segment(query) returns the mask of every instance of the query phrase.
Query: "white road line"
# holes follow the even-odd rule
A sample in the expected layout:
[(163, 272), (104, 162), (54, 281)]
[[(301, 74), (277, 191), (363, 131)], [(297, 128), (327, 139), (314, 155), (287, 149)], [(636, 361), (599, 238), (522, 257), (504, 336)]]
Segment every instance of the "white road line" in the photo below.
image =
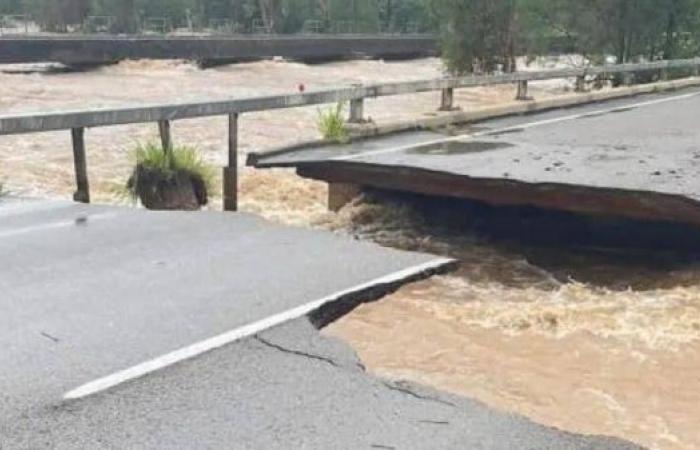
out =
[(49, 223), (25, 227), (13, 229), (5, 231), (0, 231), (0, 239), (18, 236), (24, 234), (52, 229), (65, 228), (79, 226), (83, 224), (87, 225), (92, 221), (110, 219), (118, 214), (111, 212), (110, 213), (77, 215), (75, 219)]
[(365, 157), (397, 152), (427, 146), (440, 144), (448, 142), (455, 142), (513, 131), (531, 128), (567, 121), (578, 119), (589, 116), (609, 113), (630, 108), (636, 108), (650, 106), (658, 104), (690, 98), (700, 95), (700, 91), (692, 93), (658, 99), (632, 104), (617, 106), (613, 108), (609, 108), (537, 121), (530, 122), (511, 126), (498, 129), (494, 129), (448, 137), (425, 142), (394, 147), (390, 148), (334, 157), (329, 160), (340, 161), (351, 160)]
[(108, 389), (210, 351), (224, 346), (244, 338), (252, 336), (273, 327), (304, 316), (327, 304), (353, 293), (360, 292), (379, 285), (397, 282), (429, 270), (435, 270), (455, 261), (447, 258), (437, 258), (426, 263), (407, 268), (319, 299), (227, 332), (174, 351), (83, 385), (65, 394), (63, 399), (70, 400), (83, 398)]

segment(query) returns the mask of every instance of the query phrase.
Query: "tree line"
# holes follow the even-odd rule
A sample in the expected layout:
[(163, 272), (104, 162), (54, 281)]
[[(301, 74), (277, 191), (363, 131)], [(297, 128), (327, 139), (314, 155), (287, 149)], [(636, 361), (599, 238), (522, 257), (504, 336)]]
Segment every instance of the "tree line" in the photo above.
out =
[(516, 56), (549, 54), (555, 51), (577, 53), (596, 63), (612, 58), (617, 63), (690, 57), (700, 54), (700, 0), (0, 0), (0, 14), (29, 14), (43, 29), (58, 31), (82, 24), (91, 16), (109, 16), (111, 32), (134, 32), (145, 18), (163, 17), (167, 28), (188, 27), (206, 28), (214, 24), (228, 24), (240, 32), (263, 31), (275, 33), (293, 33), (304, 31), (340, 33), (353, 32), (390, 32), (407, 31), (440, 33), (443, 44), (443, 55), (450, 70), (459, 73), (514, 70)]
[(498, 67), (506, 71), (514, 68), (515, 57), (522, 54), (538, 55), (550, 53), (553, 48), (560, 48), (572, 53), (581, 54), (594, 63), (602, 63), (609, 59), (619, 63), (681, 58), (700, 56), (700, 0), (430, 0), (431, 13), (442, 34), (444, 43), (443, 54), (453, 72), (491, 71)]
[(89, 17), (101, 16), (110, 18), (110, 32), (132, 32), (138, 29), (141, 20), (165, 19), (166, 31), (184, 27), (209, 28), (213, 26), (228, 26), (239, 32), (297, 33), (303, 31), (349, 33), (376, 32), (427, 32), (433, 29), (423, 0), (0, 0), (0, 14), (27, 14), (46, 31), (64, 31), (84, 24)]

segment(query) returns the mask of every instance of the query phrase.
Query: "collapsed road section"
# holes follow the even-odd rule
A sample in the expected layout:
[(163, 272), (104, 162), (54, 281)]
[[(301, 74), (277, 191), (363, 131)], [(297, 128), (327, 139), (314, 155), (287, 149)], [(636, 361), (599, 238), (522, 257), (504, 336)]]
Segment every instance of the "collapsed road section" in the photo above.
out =
[(166, 447), (255, 448), (462, 448), (482, 445), (490, 448), (629, 449), (638, 447), (615, 439), (574, 435), (538, 425), (522, 417), (495, 412), (476, 402), (406, 383), (386, 381), (366, 374), (353, 351), (339, 342), (320, 336), (306, 315), (333, 304), (373, 299), (407, 282), (453, 268), (454, 260), (393, 250), (323, 232), (277, 226), (246, 214), (156, 212), (55, 202), (16, 202), (3, 199), (0, 205), (0, 361), (4, 369), (0, 381), (0, 447), (5, 448), (162, 448)]
[[(386, 292), (410, 280), (453, 267), (454, 261), (434, 256), (395, 251), (325, 233), (273, 225), (250, 215), (161, 213), (121, 208), (83, 206), (57, 202), (29, 202), (0, 207), (0, 234), (2, 302), (0, 312), (14, 345), (0, 355), (5, 368), (3, 392), (11, 392), (8, 403), (37, 401), (43, 398), (84, 397), (324, 308), (337, 301), (358, 301)], [(57, 340), (48, 359), (27, 355), (41, 355), (49, 335)]]
[(700, 175), (700, 132), (696, 125), (700, 107), (700, 90), (693, 88), (676, 92), (652, 94), (530, 114), (487, 120), (475, 124), (466, 134), (448, 135), (433, 131), (408, 132), (341, 145), (328, 145), (285, 152), (252, 155), (248, 163), (257, 167), (295, 167), (300, 175), (329, 182), (332, 206), (337, 207), (364, 187), (437, 196), (456, 197), (479, 201), (498, 206), (529, 206), (587, 214), (653, 221), (700, 225), (700, 189), (696, 181)]

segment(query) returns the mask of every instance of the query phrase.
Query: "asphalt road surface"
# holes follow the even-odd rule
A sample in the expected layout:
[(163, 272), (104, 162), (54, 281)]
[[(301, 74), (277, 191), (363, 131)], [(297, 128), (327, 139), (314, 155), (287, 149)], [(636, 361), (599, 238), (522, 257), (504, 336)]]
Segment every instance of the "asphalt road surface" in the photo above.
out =
[(258, 154), (257, 167), (296, 166), (312, 163), (350, 162), (387, 167), (406, 167), (459, 175), (475, 179), (501, 179), (533, 184), (568, 185), (639, 192), (651, 192), (683, 197), (700, 203), (700, 128), (697, 121), (700, 116), (700, 88), (691, 88), (679, 91), (645, 95), (537, 113), (483, 121), (475, 124), (456, 136), (427, 131), (411, 132), (340, 146), (328, 146), (269, 156)]
[[(547, 428), (516, 416), (491, 411), (479, 403), (406, 384), (392, 383), (366, 375), (353, 352), (342, 343), (321, 337), (304, 316), (309, 309), (351, 294), (358, 295), (376, 284), (399, 283), (452, 263), (439, 257), (391, 250), (322, 232), (277, 226), (249, 215), (216, 213), (163, 213), (52, 202), (3, 203), (0, 210), (0, 449), (168, 448), (350, 448), (440, 448), (533, 449), (636, 448), (616, 439), (577, 436)], [(120, 373), (133, 376), (92, 391), (80, 391), (80, 386)], [(129, 372), (134, 366), (155, 370)]]

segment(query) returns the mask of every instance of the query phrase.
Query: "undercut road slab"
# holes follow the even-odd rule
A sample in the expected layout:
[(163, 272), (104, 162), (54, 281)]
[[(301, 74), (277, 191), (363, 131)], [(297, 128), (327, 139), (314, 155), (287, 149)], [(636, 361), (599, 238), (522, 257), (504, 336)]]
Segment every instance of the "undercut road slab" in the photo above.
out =
[[(79, 387), (149, 361), (169, 365), (162, 357), (186, 348), (194, 352), (176, 354), (181, 359), (209, 350), (207, 346), (192, 348), (193, 343), (210, 342), (212, 348), (273, 325), (305, 315), (309, 310), (341, 298), (377, 295), (376, 289), (388, 288), (451, 266), (453, 261), (429, 255), (397, 251), (324, 232), (276, 225), (247, 214), (161, 212), (52, 202), (1, 202), (0, 212), (0, 423), (11, 425), (30, 410), (60, 404), (65, 394)], [(207, 341), (223, 334), (225, 339)]]
[(274, 155), (254, 155), (252, 160), (257, 167), (296, 167), (301, 175), (330, 182), (350, 183), (379, 188), (424, 194), (466, 198), (496, 205), (527, 205), (592, 214), (611, 215), (654, 221), (682, 222), (700, 227), (700, 128), (696, 125), (700, 112), (700, 88), (690, 88), (678, 91), (650, 94), (525, 115), (488, 120), (473, 124), (456, 137), (429, 131), (403, 133), (341, 146), (327, 146)]

